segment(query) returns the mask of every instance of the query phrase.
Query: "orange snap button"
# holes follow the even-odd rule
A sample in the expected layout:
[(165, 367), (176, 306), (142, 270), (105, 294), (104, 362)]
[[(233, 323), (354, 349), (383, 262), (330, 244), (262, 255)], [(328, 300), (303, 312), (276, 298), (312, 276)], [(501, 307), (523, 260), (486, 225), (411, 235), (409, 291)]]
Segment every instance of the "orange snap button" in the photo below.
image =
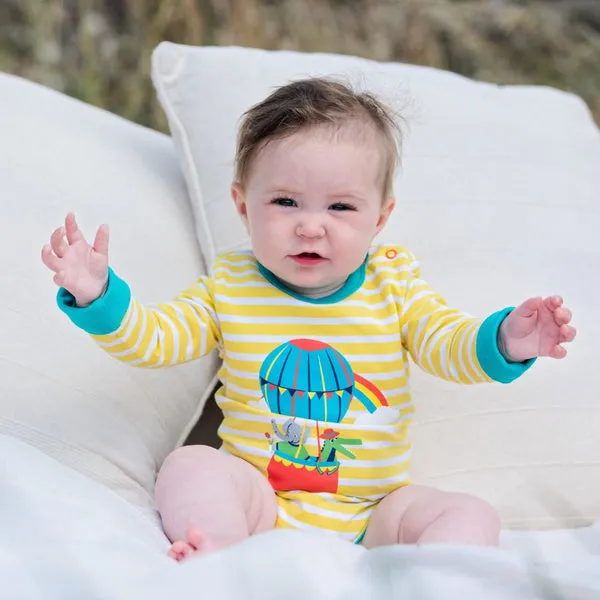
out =
[(386, 251), (385, 256), (389, 259), (391, 259), (396, 258), (397, 254), (397, 251), (393, 249), (390, 249)]

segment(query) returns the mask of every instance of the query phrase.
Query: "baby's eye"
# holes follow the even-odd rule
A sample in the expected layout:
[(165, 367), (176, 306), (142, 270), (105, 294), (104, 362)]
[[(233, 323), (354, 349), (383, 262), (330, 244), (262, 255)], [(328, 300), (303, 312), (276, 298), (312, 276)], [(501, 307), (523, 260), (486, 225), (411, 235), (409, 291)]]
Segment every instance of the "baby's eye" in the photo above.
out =
[(351, 205), (344, 203), (337, 203), (335, 204), (334, 204), (329, 207), (331, 210), (338, 211), (354, 211), (355, 207)]
[(281, 198), (276, 198), (272, 200), (272, 203), (275, 204), (286, 207), (291, 207), (296, 206), (296, 202), (293, 199), (285, 197), (279, 197)]

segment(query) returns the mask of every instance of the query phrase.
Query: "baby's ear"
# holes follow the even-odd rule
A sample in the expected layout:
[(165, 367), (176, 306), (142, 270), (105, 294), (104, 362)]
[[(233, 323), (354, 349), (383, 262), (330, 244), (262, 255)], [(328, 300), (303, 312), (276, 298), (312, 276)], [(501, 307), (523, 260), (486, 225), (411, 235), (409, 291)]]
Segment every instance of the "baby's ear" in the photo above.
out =
[(383, 202), (379, 218), (377, 224), (377, 235), (383, 229), (395, 207), (395, 198), (390, 196)]
[(244, 190), (242, 186), (239, 182), (234, 182), (231, 187), (231, 196), (235, 204), (238, 213), (245, 225), (248, 229), (247, 204), (246, 206), (245, 194)]

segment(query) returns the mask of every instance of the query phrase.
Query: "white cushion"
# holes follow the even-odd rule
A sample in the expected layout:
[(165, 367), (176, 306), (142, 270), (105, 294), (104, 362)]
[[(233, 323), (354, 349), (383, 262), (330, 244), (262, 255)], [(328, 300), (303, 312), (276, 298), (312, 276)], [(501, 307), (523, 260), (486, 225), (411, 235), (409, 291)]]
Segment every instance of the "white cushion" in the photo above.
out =
[(429, 68), (367, 61), (356, 57), (236, 48), (189, 47), (162, 42), (153, 54), (153, 79), (169, 123), (194, 206), (198, 238), (208, 264), (219, 253), (247, 244), (247, 237), (229, 197), (237, 123), (243, 112), (277, 86), (307, 75), (341, 75), (363, 88), (375, 91), (396, 108), (403, 108), (408, 122), (403, 169), (396, 180), (397, 209), (379, 239), (408, 245), (422, 260), (423, 276), (453, 304), (481, 316), (534, 295), (563, 294), (581, 332), (566, 361), (541, 360), (519, 381), (510, 385), (459, 387), (414, 370), (413, 385), (417, 409), (413, 476), (415, 481), (445, 489), (467, 491), (486, 498), (499, 509), (506, 527), (572, 526), (600, 517), (600, 410), (600, 381), (595, 373), (600, 321), (596, 316), (600, 285), (600, 250), (595, 238), (600, 228), (600, 137), (582, 100), (569, 94), (542, 87), (498, 87)]
[(217, 368), (215, 355), (193, 364), (161, 371), (137, 370), (113, 360), (59, 311), (55, 299), (57, 290), (50, 271), (41, 263), (40, 252), (54, 228), (62, 224), (66, 212), (73, 209), (89, 239), (103, 221), (111, 224), (111, 265), (128, 281), (138, 298), (150, 302), (165, 300), (187, 286), (204, 271), (191, 220), (188, 198), (169, 137), (139, 126), (41, 86), (5, 74), (0, 76), (0, 389), (0, 432), (26, 441), (69, 466), (105, 484), (139, 507), (151, 507), (155, 473), (166, 454), (179, 444), (199, 414)]

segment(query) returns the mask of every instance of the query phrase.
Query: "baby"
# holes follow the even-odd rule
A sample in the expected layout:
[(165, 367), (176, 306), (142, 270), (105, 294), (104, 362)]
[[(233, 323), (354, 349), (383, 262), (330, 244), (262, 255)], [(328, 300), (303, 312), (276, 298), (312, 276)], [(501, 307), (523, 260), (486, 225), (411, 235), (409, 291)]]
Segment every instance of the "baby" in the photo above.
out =
[(202, 277), (171, 301), (150, 309), (137, 301), (126, 283), (109, 267), (107, 226), (99, 227), (93, 245), (88, 244), (70, 212), (42, 251), (42, 260), (55, 274), (58, 306), (104, 350), (130, 366), (157, 368), (195, 360), (217, 348), (223, 360), (216, 399), (224, 418), (219, 430), (221, 449), (193, 445), (177, 449), (165, 460), (156, 480), (156, 504), (175, 559), (224, 548), (276, 527), (335, 535), (368, 548), (392, 544), (454, 543), (496, 545), (499, 540), (500, 522), (495, 510), (480, 498), (413, 485), (409, 478), (411, 452), (409, 429), (414, 410), (409, 389), (409, 358), (428, 373), (458, 383), (511, 382), (530, 368), (537, 357), (563, 358), (576, 333), (568, 310), (559, 296), (532, 298), (479, 320), (451, 307), (422, 278), (417, 260), (406, 247), (373, 243), (394, 209), (393, 186), (400, 135), (392, 114), (374, 97), (327, 78), (311, 78), (284, 85), (245, 113), (239, 130), (232, 198), (251, 239), (251, 249), (226, 253), (215, 261), (211, 275)]

